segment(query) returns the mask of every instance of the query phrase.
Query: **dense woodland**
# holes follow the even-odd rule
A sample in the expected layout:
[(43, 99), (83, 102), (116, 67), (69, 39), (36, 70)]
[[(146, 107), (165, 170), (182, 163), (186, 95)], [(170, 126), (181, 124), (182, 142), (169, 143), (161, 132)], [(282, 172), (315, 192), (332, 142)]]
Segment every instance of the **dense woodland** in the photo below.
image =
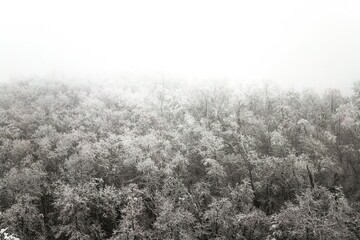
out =
[(214, 83), (196, 87), (174, 82), (143, 82), (100, 84), (72, 83), (28, 80), (0, 84), (0, 230), (0, 239), (43, 240), (86, 240), (179, 239), (300, 240), (360, 239), (360, 84), (355, 84), (353, 97), (345, 97), (337, 90), (328, 90), (320, 94), (310, 90), (299, 91), (281, 90), (270, 84), (249, 88), (232, 87)]

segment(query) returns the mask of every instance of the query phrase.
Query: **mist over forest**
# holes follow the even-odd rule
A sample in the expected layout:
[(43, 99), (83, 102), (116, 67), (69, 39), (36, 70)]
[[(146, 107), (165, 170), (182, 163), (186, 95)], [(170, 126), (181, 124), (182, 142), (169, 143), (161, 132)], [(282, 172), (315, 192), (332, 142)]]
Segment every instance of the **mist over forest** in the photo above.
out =
[(310, 90), (299, 91), (280, 88), (273, 83), (250, 87), (205, 81), (196, 85), (175, 80), (161, 79), (157, 81), (74, 81), (29, 80), (23, 79), (0, 84), (0, 239), (47, 240), (193, 239), (286, 240), (344, 239), (355, 240), (360, 238), (360, 82), (354, 82), (352, 96), (344, 96), (338, 89), (329, 89), (320, 93)]
[(299, 1), (279, 0), (195, 0), (136, 0), (130, 1), (108, 0), (63, 0), (59, 1), (37, 0), (0, 1), (0, 240), (278, 240), (360, 240), (360, 0), (303, 0)]

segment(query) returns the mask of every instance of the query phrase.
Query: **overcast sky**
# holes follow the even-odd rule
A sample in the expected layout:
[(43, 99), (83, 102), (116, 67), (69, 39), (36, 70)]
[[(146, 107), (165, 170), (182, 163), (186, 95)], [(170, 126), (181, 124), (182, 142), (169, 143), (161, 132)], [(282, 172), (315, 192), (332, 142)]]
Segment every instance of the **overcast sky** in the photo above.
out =
[(164, 0), (94, 1), (88, 0), (34, 1), (0, 0), (0, 79), (6, 80), (12, 77), (39, 75), (92, 76), (114, 76), (128, 72), (135, 72), (145, 74), (159, 74), (197, 78), (212, 77), (224, 77), (237, 81), (272, 81), (284, 87), (306, 88), (310, 87), (321, 91), (327, 88), (340, 88), (344, 94), (351, 93), (352, 83), (360, 79), (360, 0), (278, 0), (210, 1), (184, 0), (178, 1)]

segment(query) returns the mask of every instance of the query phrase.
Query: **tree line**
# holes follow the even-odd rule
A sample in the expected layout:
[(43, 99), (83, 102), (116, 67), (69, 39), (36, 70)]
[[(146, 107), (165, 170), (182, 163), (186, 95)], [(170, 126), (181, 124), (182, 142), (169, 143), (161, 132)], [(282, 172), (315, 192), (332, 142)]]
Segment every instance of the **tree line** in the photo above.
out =
[(360, 239), (360, 84), (354, 84), (354, 95), (346, 98), (335, 88), (320, 94), (310, 90), (300, 91), (280, 90), (272, 84), (247, 89), (211, 84), (193, 88), (180, 83), (153, 83), (142, 87), (135, 83), (106, 85), (76, 84), (51, 81), (28, 81), (0, 84), (0, 218), (0, 239), (6, 239), (4, 233), (8, 232), (23, 240), (70, 240), (201, 239), (295, 240), (336, 239)]

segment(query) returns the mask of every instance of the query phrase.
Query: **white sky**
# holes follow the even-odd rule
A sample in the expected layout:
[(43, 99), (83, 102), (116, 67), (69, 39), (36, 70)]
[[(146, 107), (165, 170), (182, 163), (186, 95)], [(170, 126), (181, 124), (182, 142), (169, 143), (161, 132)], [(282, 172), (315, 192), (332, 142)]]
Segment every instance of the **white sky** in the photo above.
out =
[(339, 88), (346, 94), (350, 93), (354, 81), (360, 80), (360, 0), (265, 0), (211, 1), (183, 0), (179, 1), (165, 0), (92, 1), (88, 0), (31, 0), (0, 0), (0, 79), (6, 80), (12, 77), (37, 75), (94, 76), (109, 75), (114, 76), (126, 72), (135, 72), (145, 74), (160, 74), (202, 78), (210, 76), (215, 77), (225, 77), (238, 81), (251, 80), (258, 81), (269, 80), (285, 87), (305, 88), (309, 87), (319, 90), (327, 88)]

